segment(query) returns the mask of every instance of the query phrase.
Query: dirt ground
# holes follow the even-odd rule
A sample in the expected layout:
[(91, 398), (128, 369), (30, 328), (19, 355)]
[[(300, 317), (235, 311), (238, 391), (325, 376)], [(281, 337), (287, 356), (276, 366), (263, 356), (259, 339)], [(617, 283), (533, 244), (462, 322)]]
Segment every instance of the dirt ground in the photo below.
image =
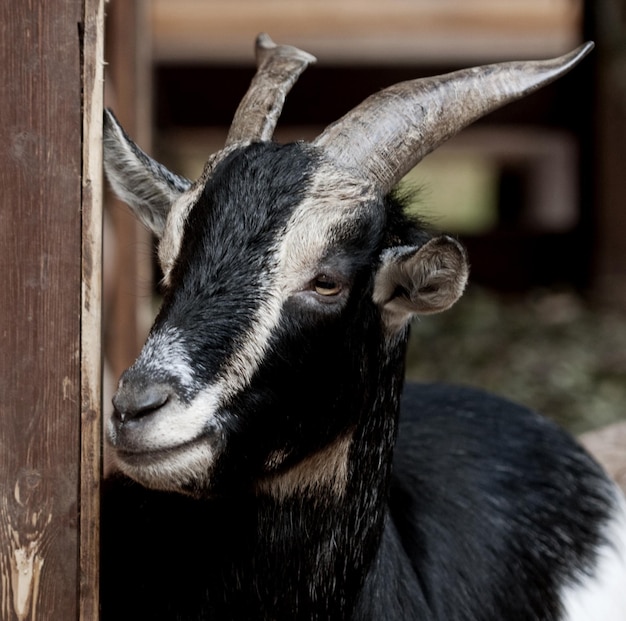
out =
[(482, 387), (532, 407), (555, 420), (576, 435), (626, 418), (626, 314), (612, 310), (596, 308), (576, 292), (538, 290), (521, 296), (505, 297), (477, 287), (472, 287), (453, 309), (439, 315), (420, 318), (413, 325), (407, 365), (407, 378), (416, 380), (456, 382)]

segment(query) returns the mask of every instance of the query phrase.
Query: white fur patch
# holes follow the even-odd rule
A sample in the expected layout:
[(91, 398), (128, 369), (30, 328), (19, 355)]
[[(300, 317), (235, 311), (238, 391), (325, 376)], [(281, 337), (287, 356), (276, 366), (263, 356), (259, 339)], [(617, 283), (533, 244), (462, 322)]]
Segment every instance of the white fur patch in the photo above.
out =
[(363, 181), (355, 180), (331, 167), (320, 169), (313, 178), (307, 195), (291, 217), (279, 249), (279, 275), (281, 286), (290, 293), (299, 290), (315, 277), (320, 262), (333, 242), (334, 234), (339, 227), (357, 219), (362, 215), (364, 202), (375, 200), (375, 189)]
[(203, 189), (203, 185), (197, 183), (191, 189), (180, 196), (173, 204), (168, 214), (166, 226), (158, 246), (158, 253), (159, 263), (164, 274), (163, 281), (166, 285), (169, 284), (169, 277), (172, 268), (180, 251), (184, 228), (186, 220), (191, 209), (199, 199)]
[(171, 325), (166, 327), (150, 335), (147, 340), (138, 358), (132, 366), (139, 367), (145, 372), (151, 372), (155, 375), (167, 375), (176, 377), (184, 387), (189, 388), (194, 385), (194, 373), (189, 355), (185, 347), (179, 330)]
[(212, 155), (205, 165), (202, 174), (189, 190), (179, 196), (173, 203), (168, 214), (166, 224), (158, 248), (159, 262), (164, 275), (163, 280), (164, 284), (170, 285), (170, 273), (180, 252), (185, 223), (192, 208), (198, 201), (217, 164), (236, 148), (235, 144)]
[(590, 576), (580, 576), (580, 584), (567, 587), (563, 593), (564, 621), (626, 621), (626, 504), (621, 492), (615, 491), (619, 498), (616, 508), (616, 515), (610, 523), (605, 534), (608, 543), (599, 550), (597, 564)]
[(258, 482), (257, 488), (259, 492), (271, 495), (281, 500), (304, 493), (314, 494), (322, 488), (327, 489), (340, 498), (345, 493), (348, 480), (348, 464), (350, 447), (352, 442), (352, 433), (337, 439), (328, 446), (309, 456), (285, 472), (277, 473), (272, 473)]
[(211, 470), (216, 460), (217, 452), (208, 440), (203, 440), (193, 445), (187, 445), (168, 452), (151, 455), (142, 454), (138, 461), (127, 458), (117, 460), (117, 464), (120, 470), (131, 478), (150, 488), (168, 491), (179, 491), (183, 488), (202, 488), (209, 482)]

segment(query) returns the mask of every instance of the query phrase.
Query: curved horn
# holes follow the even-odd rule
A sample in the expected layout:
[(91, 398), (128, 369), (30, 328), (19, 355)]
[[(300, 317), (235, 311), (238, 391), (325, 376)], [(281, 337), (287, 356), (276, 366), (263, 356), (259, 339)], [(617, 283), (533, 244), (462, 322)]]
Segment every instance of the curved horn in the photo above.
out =
[(271, 139), (284, 103), (285, 97), (297, 79), (307, 66), (316, 61), (315, 57), (295, 47), (286, 45), (276, 45), (267, 34), (263, 33), (256, 38), (256, 49), (257, 71), (236, 112), (226, 140), (226, 146), (258, 140), (266, 141)]
[(329, 157), (341, 165), (377, 183), (384, 192), (388, 192), (404, 175), (437, 146), (480, 117), (505, 104), (527, 95), (563, 75), (577, 64), (595, 46), (591, 41), (570, 53), (555, 59), (540, 61), (506, 62), (462, 70), (440, 76), (398, 83), (371, 96), (324, 131), (313, 143), (323, 149)]

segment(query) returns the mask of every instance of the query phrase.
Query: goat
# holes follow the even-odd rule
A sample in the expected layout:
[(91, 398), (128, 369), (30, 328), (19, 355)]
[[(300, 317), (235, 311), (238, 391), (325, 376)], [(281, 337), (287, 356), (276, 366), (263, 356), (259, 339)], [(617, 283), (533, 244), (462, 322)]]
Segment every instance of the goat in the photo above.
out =
[(211, 156), (196, 183), (170, 172), (135, 146), (109, 111), (105, 111), (104, 162), (111, 185), (158, 238), (164, 290), (163, 303), (141, 353), (120, 379), (106, 432), (119, 472), (104, 485), (102, 524), (102, 616), (103, 620), (226, 620), (613, 621), (626, 620), (626, 513), (623, 499), (605, 473), (565, 431), (526, 408), (474, 389), (435, 385), (403, 385), (404, 358), (411, 317), (445, 310), (462, 295), (468, 276), (467, 256), (460, 242), (408, 217), (393, 187), (420, 159), (473, 120), (558, 78), (588, 54), (592, 43), (554, 60), (501, 63), (398, 84), (373, 95), (311, 141), (277, 145), (271, 138), (286, 94), (313, 56), (262, 35), (257, 42), (257, 72), (235, 115), (224, 149)]

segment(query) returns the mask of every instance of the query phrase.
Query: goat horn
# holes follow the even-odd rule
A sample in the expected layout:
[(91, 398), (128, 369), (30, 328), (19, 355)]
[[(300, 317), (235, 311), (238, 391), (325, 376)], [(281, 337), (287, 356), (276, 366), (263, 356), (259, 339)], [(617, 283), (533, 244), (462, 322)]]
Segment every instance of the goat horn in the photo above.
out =
[(480, 117), (505, 104), (527, 95), (563, 75), (573, 67), (593, 49), (594, 43), (588, 42), (570, 53), (554, 59), (539, 61), (506, 62), (461, 70), (440, 76), (403, 82), (385, 89), (371, 96), (324, 131), (313, 143), (323, 149), (327, 155), (337, 163), (375, 182), (386, 194), (413, 167), (440, 144)]
[(266, 141), (271, 140), (287, 94), (297, 79), (307, 66), (317, 60), (314, 56), (295, 47), (286, 45), (276, 45), (267, 34), (263, 33), (256, 38), (256, 49), (257, 71), (236, 112), (226, 140), (226, 146), (257, 141)]

